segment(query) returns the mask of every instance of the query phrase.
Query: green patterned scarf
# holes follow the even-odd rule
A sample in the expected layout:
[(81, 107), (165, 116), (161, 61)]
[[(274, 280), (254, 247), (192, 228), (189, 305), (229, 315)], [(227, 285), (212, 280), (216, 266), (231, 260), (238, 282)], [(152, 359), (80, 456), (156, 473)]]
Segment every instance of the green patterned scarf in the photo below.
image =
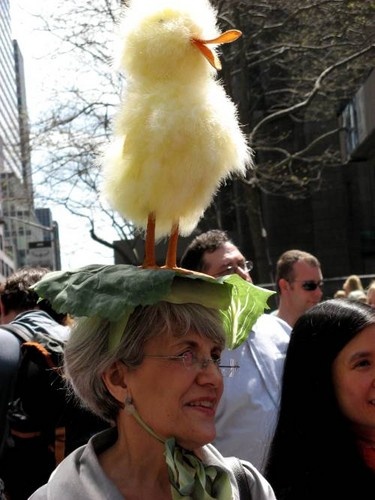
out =
[(168, 468), (173, 500), (189, 499), (200, 500), (228, 500), (232, 497), (230, 481), (227, 472), (219, 467), (212, 465), (207, 466), (193, 453), (177, 445), (174, 438), (170, 438), (165, 441), (165, 449), (166, 461)]

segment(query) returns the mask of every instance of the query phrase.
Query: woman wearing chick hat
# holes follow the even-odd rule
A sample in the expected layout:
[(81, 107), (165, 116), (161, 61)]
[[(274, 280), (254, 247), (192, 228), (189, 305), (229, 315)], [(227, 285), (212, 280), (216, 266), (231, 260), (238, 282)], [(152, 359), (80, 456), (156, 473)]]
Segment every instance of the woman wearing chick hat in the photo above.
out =
[[(65, 368), (67, 380), (81, 401), (95, 413), (113, 424), (113, 428), (96, 435), (87, 444), (71, 453), (56, 469), (48, 482), (32, 495), (32, 500), (55, 499), (90, 500), (119, 499), (274, 500), (275, 496), (269, 484), (251, 464), (223, 457), (210, 443), (215, 437), (215, 414), (223, 389), (223, 371), (233, 375), (234, 366), (221, 367), (220, 356), (224, 347), (235, 348), (245, 339), (258, 316), (263, 313), (269, 293), (233, 275), (218, 279), (176, 268), (177, 241), (179, 234), (190, 235), (222, 181), (234, 173), (244, 175), (251, 162), (251, 152), (237, 118), (235, 107), (217, 81), (214, 70), (221, 68), (214, 46), (236, 40), (241, 33), (234, 29), (220, 34), (216, 26), (216, 12), (207, 0), (199, 2), (166, 0), (156, 2), (131, 0), (124, 13), (124, 33), (121, 39), (121, 59), (128, 90), (119, 113), (113, 141), (104, 157), (104, 193), (112, 206), (125, 218), (146, 231), (143, 267), (121, 265), (93, 266), (70, 272), (52, 273), (36, 285), (35, 289), (41, 297), (49, 299), (55, 310), (68, 312), (78, 319), (66, 347)], [(165, 265), (158, 269), (155, 257), (155, 239), (170, 235)]]
[(210, 443), (215, 437), (215, 412), (223, 390), (223, 375), (233, 376), (237, 366), (220, 366), (220, 355), (226, 343), (234, 347), (246, 336), (249, 326), (264, 309), (270, 292), (243, 281), (238, 276), (229, 276), (218, 281), (204, 275), (190, 274), (164, 269), (144, 269), (126, 265), (104, 266), (92, 265), (77, 271), (51, 273), (34, 287), (40, 296), (49, 298), (57, 309), (68, 307), (75, 317), (80, 316), (66, 347), (65, 368), (66, 376), (78, 398), (95, 413), (111, 422), (113, 427), (94, 436), (88, 444), (72, 452), (56, 469), (48, 482), (31, 496), (31, 500), (52, 499), (174, 499), (236, 499), (275, 500), (272, 489), (258, 471), (248, 462), (242, 462), (242, 481), (237, 479), (235, 461), (223, 457)]

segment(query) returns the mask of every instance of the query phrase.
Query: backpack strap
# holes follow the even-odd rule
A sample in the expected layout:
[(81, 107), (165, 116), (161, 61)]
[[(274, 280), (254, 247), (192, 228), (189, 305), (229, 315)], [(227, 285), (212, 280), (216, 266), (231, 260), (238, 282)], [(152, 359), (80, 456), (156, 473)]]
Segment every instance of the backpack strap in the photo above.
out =
[(33, 340), (34, 336), (33, 332), (31, 331), (26, 327), (20, 325), (18, 324), (11, 323), (7, 324), (2, 324), (0, 327), (2, 329), (9, 331), (14, 334), (17, 338), (23, 342), (27, 342)]
[[(59, 371), (60, 367), (56, 365), (51, 354), (46, 346), (56, 347), (59, 353), (62, 349), (62, 343), (55, 339), (50, 339), (42, 334), (35, 333), (26, 326), (13, 323), (3, 325), (0, 325), (0, 327), (13, 333), (21, 342), (20, 349), (24, 356), (27, 352), (28, 359), (46, 367), (46, 369)], [(54, 430), (54, 441), (50, 446), (50, 450), (54, 453), (56, 466), (62, 461), (65, 455), (65, 426), (59, 425)], [(22, 439), (31, 439), (36, 438), (42, 435), (41, 431), (31, 432), (22, 432), (11, 427), (10, 432), (12, 435)]]
[(66, 450), (66, 431), (65, 427), (57, 427), (55, 430), (55, 437), (54, 450), (56, 465), (57, 465), (64, 459)]
[(240, 500), (251, 500), (251, 494), (245, 471), (243, 466), (241, 460), (236, 457), (226, 457), (226, 461), (228, 462), (231, 469), (235, 476), (238, 486), (240, 496)]
[(27, 341), (22, 344), (22, 349), (28, 348), (29, 355), (31, 355), (31, 359), (35, 359), (38, 357), (42, 357), (44, 361), (45, 365), (52, 369), (58, 369), (54, 362), (51, 355), (45, 346), (44, 346), (38, 342), (32, 341)]

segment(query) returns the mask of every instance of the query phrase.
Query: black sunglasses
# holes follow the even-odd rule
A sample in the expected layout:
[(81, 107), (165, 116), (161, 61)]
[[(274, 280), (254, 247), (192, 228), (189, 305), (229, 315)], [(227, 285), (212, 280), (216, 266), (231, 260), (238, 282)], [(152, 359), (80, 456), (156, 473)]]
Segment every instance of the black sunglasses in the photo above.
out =
[(294, 282), (300, 282), (302, 283), (301, 287), (306, 291), (315, 291), (318, 287), (321, 289), (322, 289), (324, 285), (323, 281), (305, 280), (307, 281), (301, 280), (294, 280)]

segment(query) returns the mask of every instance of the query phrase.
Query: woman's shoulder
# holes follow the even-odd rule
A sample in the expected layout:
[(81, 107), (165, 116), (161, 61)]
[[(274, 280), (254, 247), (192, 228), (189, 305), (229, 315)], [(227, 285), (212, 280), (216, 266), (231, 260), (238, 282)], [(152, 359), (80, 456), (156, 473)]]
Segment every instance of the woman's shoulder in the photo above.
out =
[(108, 479), (100, 465), (96, 453), (112, 442), (116, 433), (114, 429), (107, 429), (93, 436), (86, 445), (80, 447), (70, 453), (58, 466), (52, 474), (47, 484), (43, 486), (32, 495), (29, 500), (46, 500), (50, 498), (63, 498), (67, 500), (83, 500), (89, 498), (92, 500), (101, 500), (108, 497), (114, 500), (120, 500), (123, 498), (113, 483)]
[[(244, 460), (239, 460), (239, 464), (241, 465), (243, 470), (245, 474), (250, 488), (252, 500), (276, 500), (276, 497), (271, 486), (264, 476), (260, 473), (258, 469), (249, 462)], [(228, 460), (228, 457), (225, 459)]]
[(32, 494), (29, 500), (45, 500), (49, 498), (80, 498), (79, 494), (80, 486), (80, 480), (79, 465), (83, 455), (87, 449), (87, 445), (84, 445), (70, 453), (56, 468), (51, 475), (47, 483), (42, 486)]

